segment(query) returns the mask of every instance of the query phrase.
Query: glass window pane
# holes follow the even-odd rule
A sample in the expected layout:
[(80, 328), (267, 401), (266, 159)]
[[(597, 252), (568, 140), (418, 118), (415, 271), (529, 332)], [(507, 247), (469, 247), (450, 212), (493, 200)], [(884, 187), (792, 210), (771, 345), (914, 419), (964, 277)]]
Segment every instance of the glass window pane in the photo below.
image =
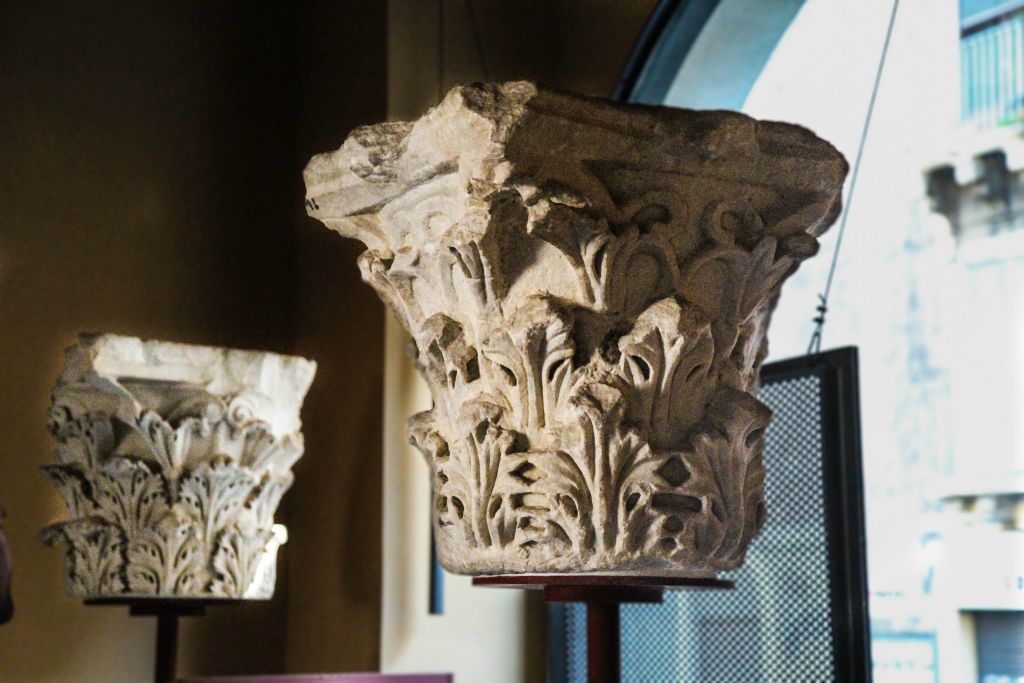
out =
[[(901, 2), (868, 136), (828, 312), (823, 347), (859, 346), (875, 681), (1016, 681), (1024, 676), (1024, 665), (1012, 658), (986, 659), (996, 638), (1024, 638), (1024, 527), (1024, 2), (985, 0)], [(682, 107), (739, 109), (759, 118), (801, 123), (835, 144), (853, 162), (858, 147), (892, 5), (887, 2), (842, 3), (831, 0), (721, 0), (708, 11), (684, 51), (660, 48), (646, 70), (666, 84), (660, 91), (638, 87), (638, 99)], [(805, 352), (839, 232), (836, 225), (821, 239), (821, 252), (787, 283), (771, 328), (771, 360)], [(1001, 621), (991, 616), (994, 610), (1013, 615)]]

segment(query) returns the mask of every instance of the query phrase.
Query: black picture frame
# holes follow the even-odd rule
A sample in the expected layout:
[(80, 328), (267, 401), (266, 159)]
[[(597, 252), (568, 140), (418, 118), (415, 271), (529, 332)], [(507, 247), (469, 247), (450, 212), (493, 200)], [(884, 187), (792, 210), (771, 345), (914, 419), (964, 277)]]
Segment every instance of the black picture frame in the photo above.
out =
[(871, 682), (870, 627), (868, 601), (867, 558), (859, 389), (859, 372), (857, 348), (852, 346), (766, 364), (761, 373), (762, 386), (808, 376), (817, 376), (821, 382), (822, 469), (825, 491), (826, 517), (828, 529), (829, 569), (832, 604), (832, 626), (836, 681)]

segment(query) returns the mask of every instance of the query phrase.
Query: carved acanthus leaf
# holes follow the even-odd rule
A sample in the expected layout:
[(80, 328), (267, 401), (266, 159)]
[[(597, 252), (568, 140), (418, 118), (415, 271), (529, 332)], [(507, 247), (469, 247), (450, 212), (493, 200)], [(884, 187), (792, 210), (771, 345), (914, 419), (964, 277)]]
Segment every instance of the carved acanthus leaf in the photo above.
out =
[(251, 586), (257, 585), (263, 559), (269, 545), (274, 536), (271, 530), (265, 529), (243, 534), (233, 530), (224, 532), (218, 540), (217, 549), (213, 557), (213, 566), (215, 574), (210, 589), (213, 594), (225, 597), (245, 597)]
[(699, 420), (715, 386), (716, 378), (712, 376), (714, 345), (710, 325), (703, 314), (695, 307), (670, 298), (651, 305), (638, 318), (632, 330), (619, 340), (620, 370), (632, 387), (629, 417), (632, 423), (650, 425), (650, 439), (653, 447), (665, 448), (682, 443), (687, 433)]
[(201, 531), (192, 519), (177, 512), (170, 512), (156, 524), (143, 528), (138, 539), (128, 543), (127, 557), (128, 592), (135, 595), (174, 596), (190, 595), (202, 590), (208, 580)]
[(573, 322), (570, 313), (549, 298), (533, 298), (524, 302), (509, 325), (497, 325), (484, 342), (483, 355), (490, 384), (502, 394), (511, 411), (510, 418), (521, 431), (536, 432), (544, 429), (566, 399), (571, 385), (572, 363), (575, 349), (572, 339)]
[(168, 494), (165, 478), (149, 469), (145, 463), (126, 459), (109, 459), (92, 477), (95, 499), (96, 515), (121, 529), (129, 542), (139, 537), (143, 529), (154, 524), (165, 515), (168, 508)]
[(192, 418), (185, 419), (179, 427), (175, 428), (155, 412), (146, 411), (141, 417), (134, 431), (138, 438), (139, 443), (134, 439), (126, 439), (119, 444), (116, 454), (126, 457), (135, 457), (152, 462), (155, 467), (169, 473), (181, 473), (186, 466), (190, 457), (200, 462), (207, 457), (211, 448), (212, 434), (211, 425), (208, 421)]
[(120, 530), (115, 526), (91, 519), (83, 519), (74, 523), (48, 527), (43, 533), (43, 539), (49, 546), (62, 541), (66, 548), (66, 589), (73, 595), (93, 595), (122, 593), (125, 589), (123, 549), (125, 542)]
[(231, 462), (220, 461), (198, 466), (181, 481), (178, 506), (191, 518), (201, 525), (202, 540), (206, 547), (214, 547), (217, 538), (237, 517), (256, 488), (259, 482), (250, 471), (234, 466)]
[(56, 462), (61, 465), (74, 465), (84, 470), (89, 470), (100, 466), (105, 455), (111, 452), (115, 439), (109, 419), (92, 417), (88, 418), (62, 420), (54, 425), (57, 432), (55, 436), (59, 443), (55, 455)]
[(64, 501), (70, 515), (74, 518), (90, 517), (95, 513), (96, 507), (92, 493), (92, 485), (86, 474), (86, 470), (75, 465), (51, 465), (43, 467), (43, 471), (58, 489)]
[(705, 505), (710, 514), (703, 519), (709, 528), (703, 530), (705, 544), (700, 551), (727, 568), (741, 564), (747, 546), (760, 529), (765, 519), (764, 492), (763, 437), (771, 415), (769, 408), (746, 393), (724, 388), (708, 408), (707, 429), (698, 432), (694, 440), (694, 454), (687, 462), (689, 470), (710, 473), (713, 477), (714, 486), (705, 490)]

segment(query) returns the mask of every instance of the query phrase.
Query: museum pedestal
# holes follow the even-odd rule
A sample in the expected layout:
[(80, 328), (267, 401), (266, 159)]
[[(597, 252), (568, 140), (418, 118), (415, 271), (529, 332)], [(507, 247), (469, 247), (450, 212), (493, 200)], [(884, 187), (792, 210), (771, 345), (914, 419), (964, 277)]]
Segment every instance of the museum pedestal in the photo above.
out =
[(583, 574), (579, 575), (515, 575), (474, 577), (473, 584), (479, 586), (541, 590), (547, 603), (585, 603), (587, 612), (587, 670), (589, 683), (619, 683), (621, 678), (620, 605), (633, 603), (646, 604), (661, 604), (666, 590), (690, 590), (731, 589), (735, 585), (731, 581), (716, 579), (697, 579), (660, 576), (619, 576)]

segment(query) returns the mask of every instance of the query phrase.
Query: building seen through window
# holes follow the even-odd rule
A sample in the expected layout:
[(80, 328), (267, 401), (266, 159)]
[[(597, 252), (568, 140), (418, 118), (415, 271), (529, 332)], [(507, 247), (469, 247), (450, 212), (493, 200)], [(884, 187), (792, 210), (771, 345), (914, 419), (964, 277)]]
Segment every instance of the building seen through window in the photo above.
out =
[[(877, 683), (1019, 683), (1024, 681), (1024, 1), (904, 0), (899, 3), (854, 197), (846, 197), (850, 212), (826, 322), (823, 347), (859, 346), (873, 668)], [(856, 156), (892, 7), (890, 2), (837, 3), (832, 0), (723, 0), (709, 5), (698, 34), (679, 62), (659, 70), (657, 50), (637, 89), (638, 100), (682, 107), (740, 109), (758, 118), (798, 122), (836, 144), (852, 163)], [(822, 238), (822, 251), (786, 284), (770, 332), (770, 361), (805, 354), (838, 232), (835, 227)]]

